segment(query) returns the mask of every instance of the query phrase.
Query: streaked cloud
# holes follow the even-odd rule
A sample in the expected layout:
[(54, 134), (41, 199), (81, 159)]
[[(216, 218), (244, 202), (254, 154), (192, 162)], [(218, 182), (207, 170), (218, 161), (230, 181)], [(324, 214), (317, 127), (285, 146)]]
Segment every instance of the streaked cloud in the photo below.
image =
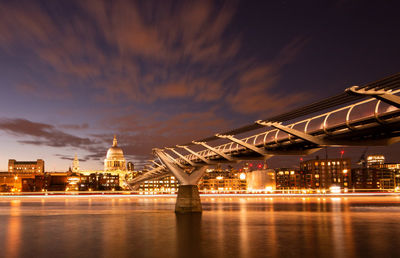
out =
[(39, 123), (24, 119), (12, 119), (4, 118), (0, 120), (0, 130), (6, 131), (10, 134), (20, 137), (30, 137), (31, 139), (18, 140), (20, 143), (38, 145), (44, 145), (52, 147), (64, 147), (68, 146), (77, 147), (85, 147), (92, 144), (96, 143), (95, 141), (88, 138), (84, 138), (72, 135), (64, 132), (58, 129), (51, 125), (44, 123)]
[[(255, 108), (247, 104), (240, 111), (237, 105), (239, 96), (260, 93), (273, 100), (278, 96), (269, 94), (279, 79), (281, 69), (292, 61), (306, 41), (301, 39), (297, 39), (285, 46), (275, 58), (269, 62), (244, 60), (238, 59), (237, 55), (241, 45), (241, 35), (226, 32), (236, 12), (237, 5), (235, 1), (221, 1), (218, 5), (211, 1), (193, 1), (176, 4), (172, 1), (111, 1), (72, 1), (68, 3), (51, 3), (46, 6), (29, 1), (3, 3), (0, 13), (0, 34), (2, 35), (0, 47), (12, 54), (22, 49), (28, 52), (27, 61), (32, 76), (20, 78), (20, 82), (15, 86), (19, 92), (30, 94), (34, 91), (37, 96), (59, 96), (71, 98), (78, 87), (84, 87), (95, 92), (90, 97), (100, 102), (133, 101), (145, 103), (153, 103), (161, 99), (171, 99), (190, 100), (198, 102), (223, 101), (232, 107), (234, 111), (249, 113), (262, 111), (269, 107), (260, 106)], [(73, 15), (67, 16), (58, 15), (62, 8), (75, 10)], [(289, 95), (292, 100), (301, 100), (300, 95)], [(228, 94), (233, 90), (237, 94)], [(246, 63), (248, 67), (239, 64)]]
[[(271, 60), (256, 56), (241, 56), (240, 52), (244, 41), (241, 34), (231, 29), (238, 10), (238, 1), (118, 1), (89, 0), (85, 1), (5, 1), (0, 4), (0, 53), (16, 61), (15, 75), (6, 74), (16, 94), (53, 105), (55, 101), (65, 108), (57, 113), (67, 117), (69, 122), (42, 123), (20, 118), (4, 119), (0, 120), (0, 129), (16, 136), (19, 143), (39, 146), (79, 148), (86, 152), (85, 160), (101, 160), (105, 155), (104, 150), (110, 143), (110, 135), (118, 133), (128, 156), (145, 158), (149, 156), (153, 147), (169, 146), (197, 139), (237, 126), (241, 115), (250, 115), (249, 122), (265, 114), (288, 108), (308, 98), (307, 94), (296, 92), (281, 92), (279, 86), (284, 68), (292, 63), (308, 42), (300, 37), (286, 43)], [(71, 122), (75, 115), (86, 114), (87, 120)], [(59, 154), (61, 159), (69, 159), (70, 155)], [(91, 130), (101, 131), (81, 136)]]
[(283, 68), (293, 62), (302, 49), (306, 45), (307, 40), (301, 38), (297, 38), (282, 48), (275, 58), (268, 63), (260, 64), (252, 64), (248, 66), (239, 78), (240, 84), (234, 93), (229, 96), (228, 101), (236, 112), (248, 114), (255, 113), (270, 113), (282, 112), (287, 109), (305, 101), (310, 95), (309, 93), (291, 92), (281, 92), (277, 87), (278, 83), (281, 78)]

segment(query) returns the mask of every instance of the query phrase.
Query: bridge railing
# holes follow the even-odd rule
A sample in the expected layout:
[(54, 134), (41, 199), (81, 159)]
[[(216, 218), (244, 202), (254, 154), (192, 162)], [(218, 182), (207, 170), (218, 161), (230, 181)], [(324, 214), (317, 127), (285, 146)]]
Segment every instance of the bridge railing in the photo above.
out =
[[(398, 113), (399, 109), (374, 98), (370, 98), (365, 100), (330, 111), (286, 125), (284, 126), (312, 135), (322, 135), (320, 134), (330, 135), (345, 130), (357, 130), (358, 127), (362, 127), (364, 125), (355, 125), (358, 121), (374, 118), (376, 123), (384, 124), (386, 121), (380, 117), (393, 112)], [(289, 134), (278, 129), (273, 129), (240, 139), (243, 142), (256, 146), (262, 146), (266, 147), (284, 142), (285, 141), (295, 141), (296, 137)], [(214, 148), (226, 154), (231, 154), (235, 152), (239, 152), (245, 150), (246, 148), (234, 142), (230, 142), (216, 146)], [(209, 149), (205, 149), (196, 153), (205, 158), (220, 156)], [(192, 161), (199, 161), (199, 158), (193, 154), (189, 154), (184, 157)], [(179, 162), (186, 163), (182, 158), (178, 158)], [(398, 94), (400, 90), (392, 91), (393, 94)], [(304, 141), (300, 139), (296, 139), (298, 141)]]
[[(278, 149), (282, 146), (289, 146), (293, 143), (306, 148), (313, 148), (323, 146), (332, 138), (329, 136), (335, 136), (342, 133), (346, 134), (361, 129), (379, 129), (377, 126), (387, 124), (397, 126), (400, 121), (400, 103), (399, 99), (400, 85), (400, 73), (371, 83), (358, 88), (353, 87), (340, 94), (306, 106), (275, 116), (263, 121), (268, 123), (256, 123), (232, 130), (224, 134), (230, 135), (228, 143), (210, 147), (209, 142), (217, 140), (221, 136), (212, 136), (199, 141), (192, 144), (202, 144), (206, 148), (189, 154), (171, 158), (183, 167), (207, 161), (218, 160), (231, 157), (249, 150), (257, 151), (264, 150), (268, 153)], [(169, 170), (161, 164), (135, 179), (137, 183), (147, 179), (163, 176)], [(239, 138), (233, 137), (242, 133), (250, 133), (255, 130), (262, 129), (264, 125), (270, 125), (264, 131), (247, 137)], [(370, 98), (361, 101), (362, 96), (370, 96)], [(389, 135), (396, 137), (396, 133), (388, 132)], [(277, 122), (285, 122), (285, 124), (276, 124)], [(388, 102), (397, 106), (391, 106)], [(271, 125), (269, 121), (275, 123)], [(191, 143), (185, 145), (191, 146)]]

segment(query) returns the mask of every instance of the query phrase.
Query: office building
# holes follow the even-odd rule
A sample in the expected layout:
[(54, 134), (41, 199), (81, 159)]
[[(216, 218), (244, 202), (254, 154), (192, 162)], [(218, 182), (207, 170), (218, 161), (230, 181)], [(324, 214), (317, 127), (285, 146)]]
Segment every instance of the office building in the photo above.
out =
[(303, 182), (304, 187), (308, 189), (323, 190), (327, 190), (333, 187), (339, 187), (346, 190), (351, 186), (351, 163), (350, 159), (346, 158), (328, 159), (320, 159), (316, 158), (316, 159), (300, 162), (300, 171), (304, 173)]
[(280, 169), (275, 169), (276, 177), (276, 190), (282, 190), (280, 191), (289, 190), (300, 190), (304, 188), (304, 173), (300, 172), (298, 169), (290, 168), (278, 168)]
[(241, 172), (232, 170), (222, 170), (220, 166), (215, 169), (208, 169), (199, 182), (199, 191), (206, 193), (222, 193), (237, 192), (246, 191), (247, 185), (246, 179), (247, 175), (245, 172)]
[(9, 159), (8, 164), (8, 171), (9, 173), (20, 174), (38, 174), (43, 173), (45, 172), (44, 161), (41, 159), (37, 159), (37, 161), (17, 161), (13, 159)]
[(382, 165), (385, 163), (385, 157), (382, 155), (370, 155), (368, 156), (367, 157), (367, 167), (373, 167), (377, 166)]
[(157, 179), (146, 181), (139, 186), (139, 193), (142, 194), (173, 194), (177, 192), (178, 191), (179, 183), (174, 176), (170, 175)]

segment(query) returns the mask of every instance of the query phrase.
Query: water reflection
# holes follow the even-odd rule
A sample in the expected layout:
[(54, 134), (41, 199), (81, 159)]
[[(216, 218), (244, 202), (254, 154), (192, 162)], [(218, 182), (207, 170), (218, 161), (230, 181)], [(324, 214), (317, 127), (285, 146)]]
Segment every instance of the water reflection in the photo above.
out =
[(20, 201), (18, 200), (12, 200), (10, 203), (10, 216), (7, 222), (6, 238), (5, 241), (6, 241), (4, 251), (6, 257), (18, 257), (19, 255), (19, 248), (21, 244), (20, 236), (21, 226), (21, 221), (19, 216), (20, 212)]
[(176, 214), (176, 223), (177, 243), (176, 248), (178, 257), (191, 257), (195, 258), (200, 257), (204, 257), (204, 254), (202, 253), (201, 244), (202, 240), (201, 235), (202, 230), (201, 225), (201, 219), (202, 215), (199, 213), (192, 214)]
[(202, 198), (204, 214), (174, 215), (174, 198), (122, 198), (41, 199), (0, 199), (0, 257), (198, 257), (355, 257), (359, 256), (372, 257), (400, 257), (400, 252), (396, 245), (400, 242), (400, 201), (399, 197), (359, 198), (333, 198), (243, 197), (224, 197)]

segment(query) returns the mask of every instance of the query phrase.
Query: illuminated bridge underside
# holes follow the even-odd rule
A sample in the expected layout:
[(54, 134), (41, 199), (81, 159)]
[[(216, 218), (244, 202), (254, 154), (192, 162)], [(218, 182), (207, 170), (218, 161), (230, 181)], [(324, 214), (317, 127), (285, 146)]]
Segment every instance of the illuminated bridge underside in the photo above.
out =
[[(154, 154), (158, 158), (152, 162), (156, 165), (147, 172), (131, 181), (131, 185), (139, 184), (147, 180), (162, 177), (171, 172), (177, 177), (181, 184), (188, 184), (179, 179), (178, 173), (189, 175), (199, 167), (221, 163), (229, 163), (244, 160), (260, 159), (264, 160), (277, 155), (308, 155), (326, 146), (380, 146), (387, 145), (400, 141), (400, 99), (398, 95), (400, 91), (400, 73), (382, 80), (368, 84), (362, 87), (352, 87), (346, 90), (345, 93), (293, 111), (269, 119), (257, 121), (253, 124), (221, 134), (173, 148), (154, 149)], [(227, 143), (213, 147), (212, 142), (219, 139), (224, 139)], [(195, 145), (202, 146), (204, 150), (194, 151), (190, 148)], [(240, 138), (235, 135), (246, 133), (250, 137)], [(258, 130), (265, 128), (264, 132), (251, 134), (252, 131)], [(171, 171), (171, 165), (174, 166), (175, 171)], [(182, 171), (177, 172), (178, 168)]]

